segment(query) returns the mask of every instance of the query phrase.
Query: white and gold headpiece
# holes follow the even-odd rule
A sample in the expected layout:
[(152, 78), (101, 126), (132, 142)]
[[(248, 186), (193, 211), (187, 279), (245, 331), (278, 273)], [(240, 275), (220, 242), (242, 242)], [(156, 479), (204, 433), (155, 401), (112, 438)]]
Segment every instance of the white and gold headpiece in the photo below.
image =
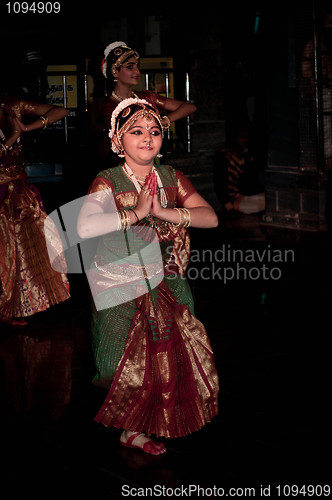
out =
[[(144, 99), (133, 98), (129, 98), (122, 101), (118, 105), (113, 112), (112, 115), (109, 134), (112, 144), (112, 149), (117, 155), (121, 152), (117, 146), (121, 144), (121, 140), (124, 133), (128, 131), (131, 126), (140, 118), (144, 117), (146, 120), (151, 121), (155, 119), (161, 130), (162, 135), (163, 133), (163, 128), (161, 118), (157, 110)], [(117, 144), (115, 144), (114, 140), (115, 136), (117, 140)]]
[(139, 60), (139, 55), (137, 51), (127, 46), (125, 42), (121, 41), (117, 41), (110, 44), (105, 48), (104, 53), (104, 58), (101, 64), (101, 69), (105, 78), (108, 78), (107, 72), (107, 68), (108, 58), (110, 55), (111, 68), (112, 72), (120, 67), (123, 62), (131, 56), (133, 56)]

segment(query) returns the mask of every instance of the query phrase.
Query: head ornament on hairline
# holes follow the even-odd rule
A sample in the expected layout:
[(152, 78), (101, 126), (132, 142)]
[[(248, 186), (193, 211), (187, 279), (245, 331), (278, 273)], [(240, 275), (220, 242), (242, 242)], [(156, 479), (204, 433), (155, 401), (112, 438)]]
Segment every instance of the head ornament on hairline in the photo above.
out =
[[(123, 134), (129, 130), (129, 129), (138, 119), (143, 117), (149, 120), (154, 118), (160, 128), (162, 134), (163, 134), (163, 130), (161, 118), (157, 110), (144, 99), (128, 98), (119, 103), (112, 114), (109, 134), (112, 144), (112, 151), (118, 154), (122, 152), (121, 151), (118, 146), (122, 146), (121, 141)], [(117, 144), (113, 141), (116, 137)]]

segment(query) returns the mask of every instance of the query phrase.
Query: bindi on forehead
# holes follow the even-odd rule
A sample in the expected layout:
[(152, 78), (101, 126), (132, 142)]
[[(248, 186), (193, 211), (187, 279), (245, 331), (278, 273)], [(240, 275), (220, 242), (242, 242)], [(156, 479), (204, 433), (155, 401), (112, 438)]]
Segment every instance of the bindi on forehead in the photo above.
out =
[(157, 126), (157, 124), (153, 116), (149, 113), (148, 113), (142, 118), (145, 122), (146, 129), (149, 129), (154, 126)]

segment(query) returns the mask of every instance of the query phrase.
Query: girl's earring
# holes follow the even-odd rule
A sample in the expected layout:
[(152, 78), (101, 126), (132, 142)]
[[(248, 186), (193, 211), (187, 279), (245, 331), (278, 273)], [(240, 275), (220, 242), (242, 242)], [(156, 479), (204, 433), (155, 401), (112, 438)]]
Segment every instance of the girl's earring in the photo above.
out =
[(112, 144), (113, 142), (115, 146), (115, 151), (118, 156), (118, 157), (123, 158), (125, 157), (124, 153), (124, 149), (121, 143), (115, 135), (112, 140)]
[(163, 155), (159, 153), (155, 156), (157, 156), (157, 158), (161, 158)]

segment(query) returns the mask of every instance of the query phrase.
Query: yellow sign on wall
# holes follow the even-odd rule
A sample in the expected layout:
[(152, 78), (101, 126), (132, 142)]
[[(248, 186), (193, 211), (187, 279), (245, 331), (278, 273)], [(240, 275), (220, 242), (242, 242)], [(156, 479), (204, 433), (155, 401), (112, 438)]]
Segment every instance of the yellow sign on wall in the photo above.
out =
[(173, 58), (169, 57), (153, 57), (149, 58), (140, 58), (140, 69), (141, 73), (137, 90), (149, 90), (170, 98), (174, 98), (174, 88), (173, 65)]
[[(47, 74), (48, 88), (46, 97), (48, 104), (63, 106), (67, 108), (77, 108), (78, 104), (77, 89), (77, 65), (49, 65), (47, 68)], [(64, 90), (64, 82), (65, 84), (65, 93)], [(66, 102), (63, 102), (65, 98)]]

